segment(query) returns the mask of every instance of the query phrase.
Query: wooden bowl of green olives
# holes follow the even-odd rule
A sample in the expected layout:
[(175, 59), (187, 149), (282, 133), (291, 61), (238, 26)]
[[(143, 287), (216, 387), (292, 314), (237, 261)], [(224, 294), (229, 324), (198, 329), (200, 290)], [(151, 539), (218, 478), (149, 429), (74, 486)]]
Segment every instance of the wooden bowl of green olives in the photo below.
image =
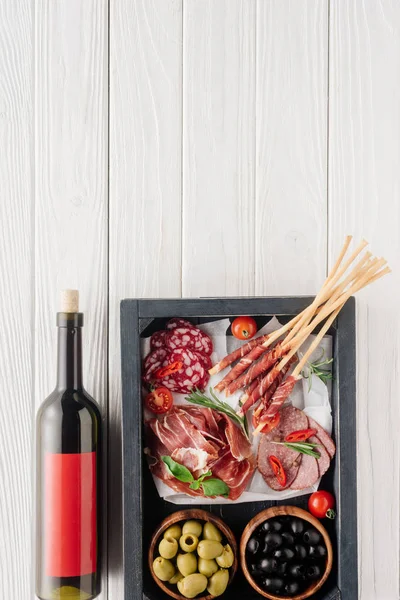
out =
[(155, 581), (164, 592), (177, 600), (184, 600), (188, 598), (197, 598), (203, 600), (210, 600), (223, 594), (231, 582), (236, 572), (238, 564), (238, 551), (236, 541), (230, 528), (218, 517), (206, 511), (199, 509), (188, 509), (176, 512), (169, 516), (161, 523), (153, 534), (148, 554), (149, 566), (152, 575)]
[(240, 545), (240, 556), (242, 569), (249, 583), (260, 595), (271, 600), (304, 600), (317, 592), (325, 582), (331, 570), (333, 561), (333, 552), (329, 535), (321, 523), (307, 511), (294, 506), (276, 506), (260, 512), (247, 525), (242, 535)]

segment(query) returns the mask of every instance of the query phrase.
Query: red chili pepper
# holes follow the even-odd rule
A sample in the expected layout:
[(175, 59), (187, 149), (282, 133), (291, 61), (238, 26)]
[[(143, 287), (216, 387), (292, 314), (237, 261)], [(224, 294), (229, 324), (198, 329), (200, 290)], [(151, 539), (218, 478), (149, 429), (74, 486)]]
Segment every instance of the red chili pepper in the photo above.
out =
[(287, 477), (281, 462), (278, 458), (272, 455), (269, 457), (269, 461), (279, 484), (283, 487), (285, 486), (287, 481)]
[(285, 437), (285, 441), (288, 442), (302, 442), (306, 441), (312, 436), (316, 434), (316, 430), (314, 429), (304, 429), (306, 430), (301, 430), (295, 431), (289, 434)]
[(180, 361), (176, 361), (170, 364), (160, 368), (155, 372), (155, 376), (157, 379), (161, 379), (178, 371), (183, 367), (183, 363)]

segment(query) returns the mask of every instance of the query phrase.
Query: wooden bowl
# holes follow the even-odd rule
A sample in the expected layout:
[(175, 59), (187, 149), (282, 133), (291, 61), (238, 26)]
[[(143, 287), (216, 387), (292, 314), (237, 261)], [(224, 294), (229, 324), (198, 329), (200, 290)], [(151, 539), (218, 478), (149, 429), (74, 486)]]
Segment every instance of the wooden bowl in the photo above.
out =
[[(303, 600), (313, 595), (320, 589), (327, 579), (331, 571), (333, 560), (333, 554), (332, 545), (328, 534), (321, 522), (314, 517), (309, 512), (294, 506), (276, 506), (262, 511), (251, 520), (246, 527), (242, 535), (240, 543), (240, 557), (242, 569), (246, 578), (252, 587), (262, 596), (271, 600)], [(246, 555), (246, 549), (248, 541), (255, 530), (263, 523), (270, 518), (285, 515), (294, 516), (306, 521), (312, 525), (319, 531), (323, 538), (327, 549), (327, 555), (325, 571), (321, 579), (311, 584), (309, 588), (300, 594), (293, 596), (277, 596), (269, 593), (259, 587), (252, 577), (247, 566)]]
[[(149, 567), (153, 578), (159, 587), (167, 594), (177, 600), (188, 600), (178, 592), (177, 586), (169, 586), (157, 578), (153, 569), (153, 562), (157, 547), (157, 543), (164, 532), (168, 527), (176, 523), (189, 520), (208, 521), (215, 525), (221, 532), (233, 550), (234, 560), (232, 567), (230, 567), (230, 577), (228, 585), (230, 585), (238, 567), (238, 550), (236, 540), (230, 528), (226, 525), (222, 519), (206, 511), (199, 509), (186, 509), (174, 513), (168, 516), (157, 528), (152, 537), (148, 555)], [(205, 596), (196, 597), (196, 600), (211, 600), (215, 597), (209, 594)]]

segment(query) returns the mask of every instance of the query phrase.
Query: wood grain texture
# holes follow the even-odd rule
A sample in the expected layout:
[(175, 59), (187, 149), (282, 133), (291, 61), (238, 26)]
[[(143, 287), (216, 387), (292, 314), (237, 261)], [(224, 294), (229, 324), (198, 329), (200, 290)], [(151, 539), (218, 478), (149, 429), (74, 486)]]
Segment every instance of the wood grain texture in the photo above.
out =
[(184, 0), (183, 46), (183, 185), (182, 288), (183, 296), (254, 295), (254, 234), (255, 98), (255, 0)]
[(121, 457), (121, 396), (119, 312), (119, 301), (125, 297), (160, 297), (181, 296), (181, 151), (182, 117), (181, 91), (182, 79), (182, 0), (120, 0), (110, 4), (110, 223), (110, 269), (109, 292), (110, 311), (109, 392), (110, 396), (109, 425), (110, 452), (109, 457), (109, 598), (116, 600), (123, 598), (122, 520), (121, 509), (122, 468)]
[(259, 295), (316, 293), (324, 279), (326, 268), (327, 226), (326, 217), (327, 173), (327, 93), (328, 71), (328, 2), (317, 0), (302, 2), (295, 0), (257, 1), (256, 101), (256, 198), (255, 221), (255, 293)]
[(400, 119), (400, 3), (388, 0), (374, 1), (331, 0), (330, 56), (329, 163), (329, 222), (330, 256), (332, 260), (346, 233), (353, 233), (358, 239), (364, 236), (370, 243), (372, 252), (386, 257), (393, 268), (393, 273), (358, 295), (358, 455), (360, 571), (360, 597), (364, 600), (393, 600), (399, 598), (399, 436), (400, 406), (398, 400), (400, 348), (400, 326), (397, 309), (400, 301), (399, 242), (400, 208), (398, 194), (400, 183), (400, 139), (398, 134)]
[[(35, 195), (35, 297), (36, 301), (35, 320), (35, 399), (37, 407), (55, 386), (56, 341), (55, 314), (58, 307), (58, 291), (64, 288), (80, 289), (81, 309), (85, 313), (86, 323), (84, 333), (84, 382), (87, 389), (99, 403), (104, 417), (107, 413), (107, 143), (107, 63), (108, 7), (106, 0), (61, 0), (55, 3), (51, 0), (38, 0), (35, 4)], [(104, 568), (101, 599), (107, 598), (107, 581)]]
[(0, 3), (0, 258), (0, 304), (2, 316), (2, 327), (0, 349), (0, 387), (2, 394), (0, 405), (0, 522), (1, 539), (0, 548), (1, 597), (22, 599), (30, 597), (33, 563), (26, 549), (31, 540), (32, 498), (31, 490), (33, 417), (32, 376), (34, 361), (33, 353), (32, 302), (32, 278), (34, 263), (31, 251), (33, 242), (33, 172), (32, 168), (33, 128), (33, 76), (31, 67), (33, 46), (31, 2), (23, 0), (17, 3), (9, 1)]

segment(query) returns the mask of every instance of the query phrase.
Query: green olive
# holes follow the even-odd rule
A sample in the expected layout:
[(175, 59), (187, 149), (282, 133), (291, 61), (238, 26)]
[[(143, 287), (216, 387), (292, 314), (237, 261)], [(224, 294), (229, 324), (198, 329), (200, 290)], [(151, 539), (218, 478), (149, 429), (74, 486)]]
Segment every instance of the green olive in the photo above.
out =
[(183, 534), (180, 539), (179, 542), (181, 549), (185, 552), (191, 552), (195, 551), (198, 545), (199, 541), (197, 536), (191, 533), (186, 533), (188, 534)]
[(204, 575), (208, 578), (212, 576), (215, 572), (217, 572), (219, 567), (218, 566), (214, 559), (209, 559), (199, 558), (198, 561), (198, 569), (200, 573)]
[(228, 544), (226, 544), (223, 549), (223, 553), (218, 557), (217, 556), (216, 561), (221, 568), (228, 568), (232, 566), (234, 561), (234, 555), (231, 546)]
[(164, 537), (161, 541), (159, 545), (159, 554), (164, 558), (168, 559), (172, 559), (177, 554), (178, 550), (178, 543), (176, 539), (167, 537), (169, 538)]
[(229, 580), (229, 570), (221, 569), (214, 574), (209, 580), (207, 589), (209, 593), (213, 596), (218, 596), (222, 595), (225, 591), (227, 587)]
[(222, 534), (214, 524), (210, 522), (206, 522), (203, 529), (203, 538), (209, 540), (213, 540), (219, 542), (223, 541), (222, 540)]
[(202, 526), (200, 522), (194, 520), (190, 520), (185, 522), (182, 529), (182, 534), (192, 534), (199, 538), (201, 536), (202, 530)]
[(168, 560), (160, 556), (155, 559), (153, 563), (153, 569), (156, 576), (162, 581), (168, 581), (174, 576), (175, 572), (175, 568), (173, 564)]
[(182, 529), (180, 525), (178, 524), (174, 524), (167, 528), (164, 533), (164, 538), (173, 538), (177, 540), (181, 537), (182, 533)]
[(179, 581), (183, 579), (183, 576), (178, 570), (173, 577), (169, 580), (169, 584), (176, 585)]
[(188, 576), (178, 582), (178, 589), (181, 594), (187, 598), (195, 598), (199, 594), (205, 591), (208, 582), (206, 577), (200, 573), (196, 573)]
[(197, 560), (196, 555), (192, 553), (186, 554), (179, 554), (177, 558), (177, 566), (181, 574), (185, 577), (192, 574), (196, 572), (197, 568)]
[(208, 559), (215, 559), (223, 553), (223, 547), (221, 543), (217, 541), (209, 540), (203, 540), (199, 542), (197, 549), (198, 554), (201, 558)]

